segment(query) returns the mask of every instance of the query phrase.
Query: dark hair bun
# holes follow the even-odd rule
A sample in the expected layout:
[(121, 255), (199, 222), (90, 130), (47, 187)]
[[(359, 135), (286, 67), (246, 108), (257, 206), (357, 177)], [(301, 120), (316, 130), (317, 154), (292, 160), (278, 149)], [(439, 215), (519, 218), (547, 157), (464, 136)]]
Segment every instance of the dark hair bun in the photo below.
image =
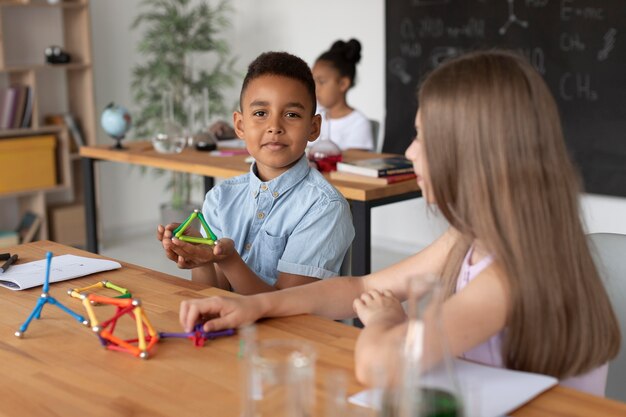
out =
[(355, 64), (361, 60), (361, 43), (357, 40), (353, 38), (346, 42), (339, 40), (333, 43), (331, 47), (329, 52), (337, 53), (342, 55), (346, 60)]

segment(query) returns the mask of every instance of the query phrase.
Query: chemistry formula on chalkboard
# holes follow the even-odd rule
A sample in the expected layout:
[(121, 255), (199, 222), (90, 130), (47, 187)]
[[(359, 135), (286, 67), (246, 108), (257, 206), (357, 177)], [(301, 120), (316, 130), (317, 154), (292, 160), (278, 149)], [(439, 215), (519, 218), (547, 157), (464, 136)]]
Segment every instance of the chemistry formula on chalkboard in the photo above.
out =
[(408, 145), (413, 135), (413, 121), (417, 105), (416, 92), (419, 81), (430, 71), (445, 60), (473, 50), (496, 48), (511, 49), (524, 55), (545, 79), (558, 103), (568, 148), (584, 179), (585, 191), (593, 193), (626, 196), (626, 52), (624, 36), (626, 32), (626, 0), (386, 0), (386, 121), (384, 151), (402, 153)]

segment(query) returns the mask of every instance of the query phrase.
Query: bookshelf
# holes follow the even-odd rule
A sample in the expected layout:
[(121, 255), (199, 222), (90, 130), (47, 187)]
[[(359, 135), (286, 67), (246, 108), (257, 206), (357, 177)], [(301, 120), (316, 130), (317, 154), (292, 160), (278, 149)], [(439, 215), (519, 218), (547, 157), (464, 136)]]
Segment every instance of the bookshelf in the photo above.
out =
[[(54, 235), (65, 228), (85, 227), (79, 221), (64, 225), (54, 224), (56, 219), (68, 219), (63, 213), (83, 213), (82, 192), (80, 181), (82, 174), (77, 149), (72, 145), (72, 136), (66, 125), (51, 125), (46, 122), (46, 116), (70, 113), (81, 129), (84, 145), (96, 144), (96, 125), (94, 97), (89, 0), (62, 0), (50, 3), (44, 0), (0, 0), (0, 89), (6, 89), (12, 86), (28, 86), (32, 95), (31, 119), (29, 125), (0, 129), (0, 142), (4, 139), (24, 138), (41, 135), (54, 135), (56, 139), (56, 185), (9, 192), (0, 192), (0, 211), (3, 204), (17, 205), (19, 218), (29, 210), (41, 216), (42, 223), (38, 238), (43, 239), (51, 238), (70, 245), (82, 245), (81, 238), (72, 237), (69, 241)], [(44, 50), (50, 45), (57, 45), (72, 56), (68, 64), (47, 64)], [(74, 230), (74, 236), (84, 236), (84, 232)]]

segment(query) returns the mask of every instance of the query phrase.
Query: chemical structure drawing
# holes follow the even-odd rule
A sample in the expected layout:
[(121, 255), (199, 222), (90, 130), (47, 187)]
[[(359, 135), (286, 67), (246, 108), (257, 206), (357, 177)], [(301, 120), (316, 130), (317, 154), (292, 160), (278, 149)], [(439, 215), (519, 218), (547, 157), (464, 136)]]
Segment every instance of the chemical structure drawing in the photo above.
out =
[(520, 20), (515, 13), (515, 7), (514, 0), (507, 0), (509, 12), (508, 20), (504, 24), (499, 30), (500, 35), (505, 35), (511, 25), (516, 24), (524, 28), (528, 28), (528, 22), (524, 20)]

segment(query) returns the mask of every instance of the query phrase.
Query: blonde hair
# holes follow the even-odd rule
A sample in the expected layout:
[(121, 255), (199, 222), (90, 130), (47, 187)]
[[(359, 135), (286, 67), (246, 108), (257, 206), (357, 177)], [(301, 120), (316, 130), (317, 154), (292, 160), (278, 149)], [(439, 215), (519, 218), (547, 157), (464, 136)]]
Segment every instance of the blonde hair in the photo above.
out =
[(508, 368), (541, 373), (563, 378), (584, 373), (612, 359), (620, 350), (620, 333), (616, 318), (589, 251), (580, 218), (578, 203), (579, 183), (565, 147), (556, 104), (541, 76), (522, 57), (503, 51), (471, 53), (443, 64), (425, 79), (419, 91), (421, 126), (433, 197), (443, 215), (463, 236), (451, 253), (443, 276), (448, 296), (453, 293), (462, 260), (472, 241), (479, 240), (496, 259), (496, 266), (503, 274), (510, 290), (511, 306), (503, 341), (503, 359)]

